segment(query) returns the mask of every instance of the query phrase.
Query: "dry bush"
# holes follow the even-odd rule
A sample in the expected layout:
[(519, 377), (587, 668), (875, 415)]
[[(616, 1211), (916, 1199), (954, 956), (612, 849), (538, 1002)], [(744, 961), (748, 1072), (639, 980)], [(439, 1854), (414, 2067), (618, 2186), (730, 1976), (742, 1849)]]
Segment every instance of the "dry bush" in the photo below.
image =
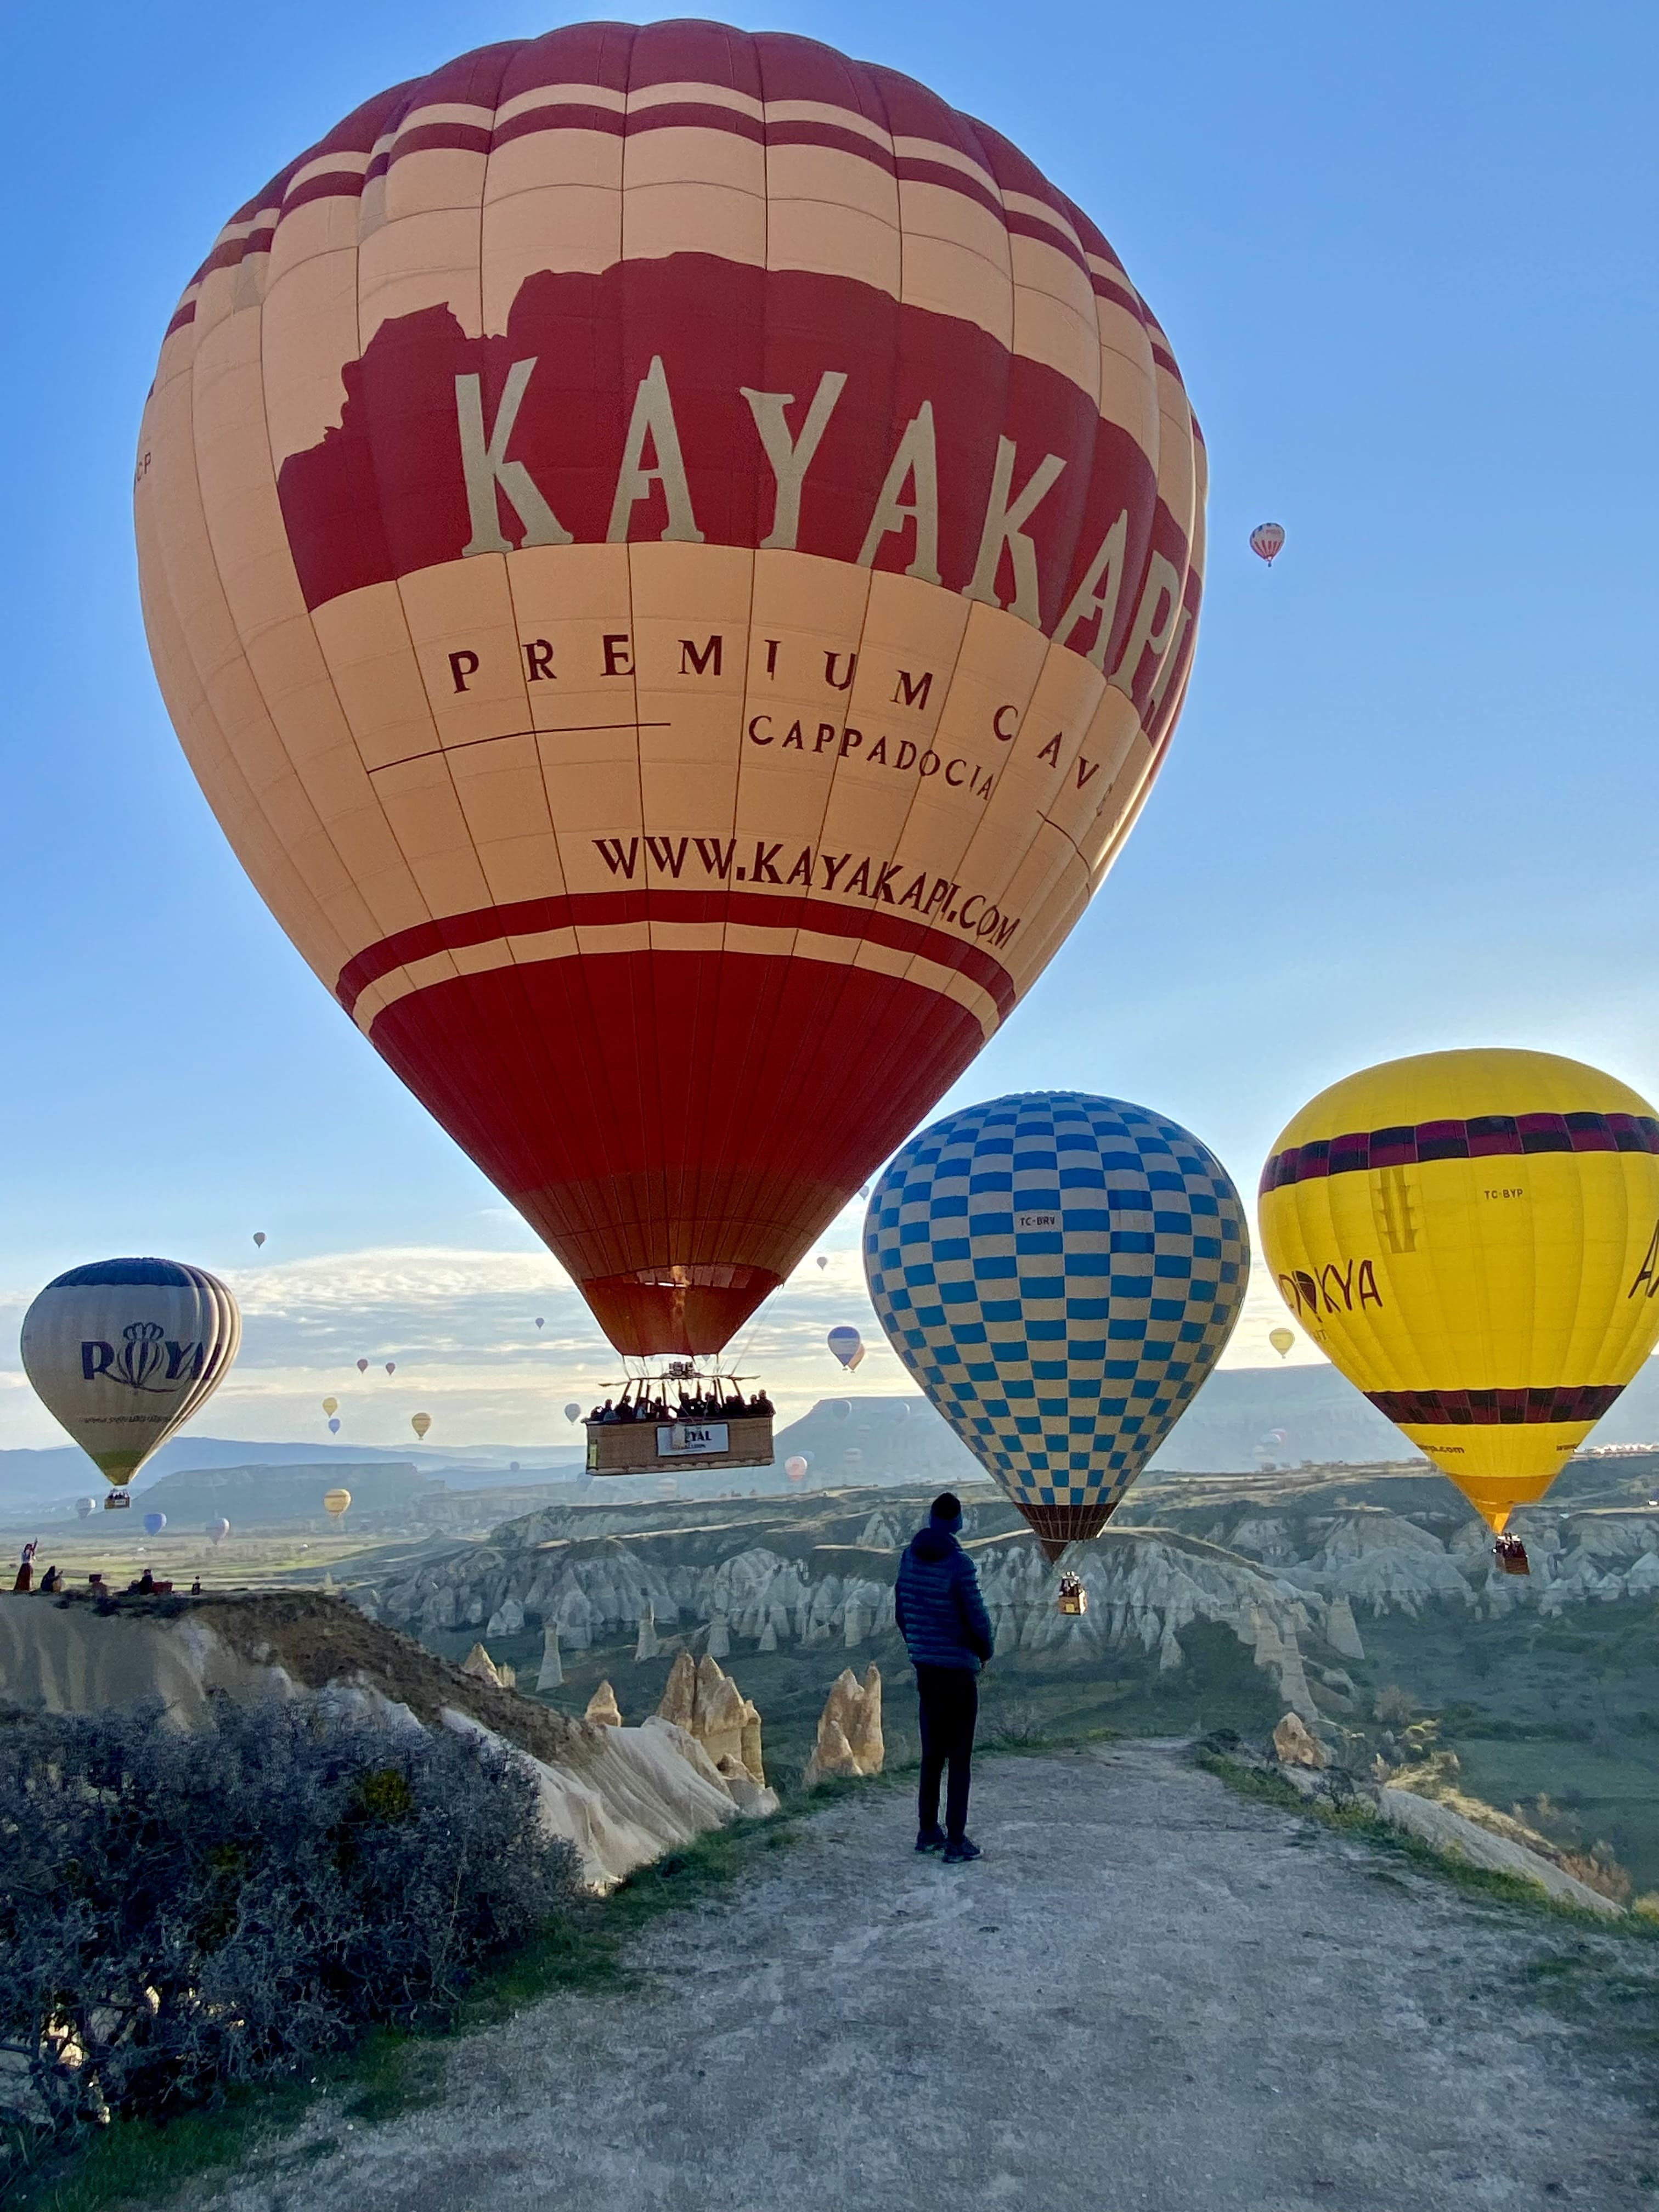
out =
[(1401, 1726), (1409, 1722), (1416, 1709), (1414, 1701), (1407, 1692), (1398, 1685), (1389, 1684), (1378, 1688), (1373, 1699), (1372, 1711), (1375, 1720), (1386, 1726)]
[(216, 1700), (214, 1729), (190, 1735), (167, 1725), (160, 1705), (88, 1716), (0, 1714), (0, 2119), (15, 2166), (47, 2143), (113, 2114), (161, 2118), (211, 2100), (226, 2085), (290, 2070), (377, 2023), (410, 2024), (450, 2016), (482, 1960), (547, 1924), (575, 1897), (575, 1864), (568, 1846), (540, 1833), (532, 1781), (503, 1752), (454, 1734), (368, 1716), (325, 1695), (243, 1709)]

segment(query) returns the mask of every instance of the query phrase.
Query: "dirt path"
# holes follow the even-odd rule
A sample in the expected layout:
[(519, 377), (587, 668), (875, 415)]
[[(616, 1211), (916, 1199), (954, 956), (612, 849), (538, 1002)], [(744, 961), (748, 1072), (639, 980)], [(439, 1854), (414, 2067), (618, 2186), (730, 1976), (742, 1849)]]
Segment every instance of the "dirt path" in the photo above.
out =
[(913, 1857), (909, 1801), (896, 1787), (837, 1803), (811, 1822), (797, 1844), (709, 1905), (653, 1924), (635, 1954), (652, 1978), (645, 1993), (561, 1996), (527, 2008), (507, 2031), (451, 2046), (434, 2102), (393, 2121), (350, 2127), (328, 2106), (217, 2196), (191, 2195), (214, 2212), (958, 2212), (997, 2206), (1068, 2212), (1424, 2212), (1437, 2206), (1649, 2208), (1658, 2158), (1650, 2123), (1621, 2096), (1594, 2046), (1516, 1996), (1515, 1921), (1275, 1810), (1243, 1802), (1165, 1746), (1126, 1745), (1073, 1755), (987, 1760), (976, 1782), (974, 1826), (987, 1856), (965, 1869)]

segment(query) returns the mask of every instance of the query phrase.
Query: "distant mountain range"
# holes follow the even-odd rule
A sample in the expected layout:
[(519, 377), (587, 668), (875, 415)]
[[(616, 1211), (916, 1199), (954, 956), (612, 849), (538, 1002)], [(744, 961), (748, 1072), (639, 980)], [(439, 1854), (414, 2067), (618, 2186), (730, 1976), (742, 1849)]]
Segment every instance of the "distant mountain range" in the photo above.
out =
[[(1304, 1364), (1224, 1370), (1212, 1376), (1151, 1464), (1158, 1471), (1222, 1474), (1249, 1471), (1263, 1464), (1367, 1463), (1412, 1455), (1401, 1434), (1332, 1367)], [(571, 1482), (582, 1466), (582, 1443), (418, 1449), (266, 1443), (188, 1435), (164, 1445), (139, 1477), (139, 1493), (183, 1473), (234, 1471), (246, 1481), (254, 1468), (302, 1468), (307, 1489), (324, 1479), (368, 1492), (372, 1469), (395, 1469), (400, 1490), (434, 1478), (450, 1492)], [(920, 1395), (829, 1398), (777, 1431), (774, 1469), (682, 1478), (686, 1493), (784, 1486), (784, 1462), (793, 1454), (810, 1459), (811, 1486), (890, 1481), (962, 1482), (975, 1473), (975, 1462)], [(52, 1508), (65, 1511), (75, 1496), (102, 1492), (79, 1449), (65, 1446), (0, 1451), (0, 1514)], [(1659, 1440), (1659, 1360), (1650, 1360), (1592, 1434), (1595, 1443)]]

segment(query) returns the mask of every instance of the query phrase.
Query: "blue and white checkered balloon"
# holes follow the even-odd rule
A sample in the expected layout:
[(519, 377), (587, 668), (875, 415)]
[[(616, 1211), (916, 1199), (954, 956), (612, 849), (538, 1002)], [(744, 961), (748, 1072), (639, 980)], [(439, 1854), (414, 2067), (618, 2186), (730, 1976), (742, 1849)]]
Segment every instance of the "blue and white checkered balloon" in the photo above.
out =
[(1096, 1534), (1210, 1371), (1236, 1323), (1248, 1281), (1249, 1248), (1244, 1211), (1231, 1177), (1205, 1146), (1177, 1124), (1136, 1105), (1073, 1092), (1018, 1094), (963, 1109), (922, 1130), (895, 1156), (873, 1192), (865, 1224), (865, 1265), (873, 1305), (890, 1343), (927, 1395), (1032, 1525), (1053, 1558), (1070, 1541)]

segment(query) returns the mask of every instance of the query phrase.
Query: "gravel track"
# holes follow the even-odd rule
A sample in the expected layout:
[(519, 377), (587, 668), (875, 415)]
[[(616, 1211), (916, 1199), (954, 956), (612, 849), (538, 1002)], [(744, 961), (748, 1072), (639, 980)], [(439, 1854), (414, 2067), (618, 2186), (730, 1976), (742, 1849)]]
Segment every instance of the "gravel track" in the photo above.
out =
[(253, 2154), (235, 2181), (188, 2192), (193, 2212), (579, 2212), (960, 2211), (981, 2206), (1064, 2212), (1427, 2212), (1427, 2207), (1652, 2207), (1659, 2146), (1607, 2051), (1522, 1994), (1516, 1970), (1551, 1938), (1547, 1924), (1480, 1901), (1395, 1859), (1234, 1795), (1170, 1746), (1129, 1742), (1065, 1754), (985, 1759), (976, 1775), (973, 1826), (986, 1857), (965, 1869), (914, 1857), (908, 1794), (895, 1785), (838, 1801), (803, 1826), (799, 1840), (710, 1901), (649, 1925), (631, 1952), (642, 1989), (563, 1993), (526, 2008), (507, 2027), (441, 2045), (429, 2103), (380, 2124), (347, 2123), (337, 2098)]

